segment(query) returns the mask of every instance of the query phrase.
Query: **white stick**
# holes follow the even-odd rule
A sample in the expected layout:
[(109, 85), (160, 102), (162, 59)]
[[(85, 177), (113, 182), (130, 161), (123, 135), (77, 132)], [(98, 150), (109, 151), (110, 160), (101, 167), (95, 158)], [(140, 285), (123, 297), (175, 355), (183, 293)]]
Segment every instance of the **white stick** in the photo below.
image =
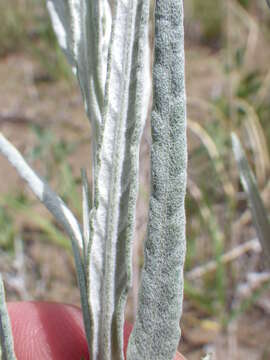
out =
[[(221, 256), (221, 263), (224, 264), (235, 260), (239, 257), (245, 254), (246, 252), (251, 251), (257, 253), (261, 252), (261, 246), (258, 240), (259, 239), (253, 239), (251, 240), (246, 242), (234, 248), (228, 252)], [(186, 275), (189, 280), (194, 280), (203, 276), (207, 273), (212, 272), (210, 271), (215, 271), (217, 267), (217, 261), (213, 260), (204, 265), (200, 266), (197, 267), (187, 273)]]
[(53, 215), (71, 238), (76, 240), (76, 241), (81, 249), (83, 245), (81, 228), (79, 223), (68, 207), (58, 195), (50, 188), (48, 184), (39, 177), (26, 162), (17, 149), (5, 138), (0, 131), (0, 151), (17, 171), (21, 178), (25, 180), (33, 192), (37, 197), (47, 208)]

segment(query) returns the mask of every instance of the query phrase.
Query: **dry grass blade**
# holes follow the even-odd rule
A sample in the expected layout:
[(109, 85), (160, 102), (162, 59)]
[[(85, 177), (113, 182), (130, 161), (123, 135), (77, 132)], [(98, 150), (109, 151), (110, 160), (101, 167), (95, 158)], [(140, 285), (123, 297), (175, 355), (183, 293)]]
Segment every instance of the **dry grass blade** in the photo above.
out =
[(214, 166), (219, 178), (223, 185), (224, 192), (229, 198), (234, 197), (235, 193), (234, 188), (231, 182), (228, 177), (218, 150), (214, 142), (210, 136), (204, 128), (198, 123), (190, 119), (188, 119), (187, 125), (189, 130), (191, 130), (200, 140), (206, 149), (210, 157), (213, 162)]
[(249, 55), (249, 56), (245, 57), (248, 58), (253, 55), (255, 50), (258, 39), (259, 33), (259, 27), (257, 23), (253, 18), (238, 2), (234, 1), (228, 1), (228, 6), (231, 13), (232, 14), (239, 19), (242, 24), (248, 29), (248, 35), (246, 44), (246, 48)]
[(246, 279), (247, 277), (247, 281), (244, 283), (239, 284), (237, 288), (237, 294), (243, 297), (247, 298), (252, 296), (256, 290), (266, 283), (269, 282), (270, 278), (270, 273), (268, 272), (264, 272), (262, 273), (251, 273), (247, 274)]
[(261, 105), (264, 101), (267, 101), (268, 93), (269, 95), (270, 77), (270, 71), (268, 71), (265, 75), (262, 82), (261, 86), (256, 95), (255, 99), (255, 103), (257, 106), (257, 107)]
[(254, 160), (256, 171), (256, 176), (258, 180), (259, 184), (264, 184), (266, 180), (270, 170), (270, 159), (266, 139), (262, 128), (258, 116), (252, 106), (242, 99), (235, 99), (234, 102), (237, 108), (242, 110), (246, 115), (246, 120), (244, 124), (246, 130), (251, 144), (254, 156)]
[(227, 121), (227, 119), (223, 112), (221, 111), (219, 107), (210, 102), (203, 99), (204, 98), (192, 97), (188, 97), (187, 101), (187, 105), (190, 106), (194, 106), (194, 108), (200, 109), (200, 112), (202, 110), (210, 114), (215, 115), (213, 116), (219, 120), (220, 120), (221, 124), (225, 128)]
[[(230, 251), (221, 256), (221, 260), (220, 258), (221, 263), (226, 264), (235, 260), (250, 251), (252, 251), (256, 253), (261, 252), (261, 247), (259, 242), (256, 238), (246, 242), (234, 248)], [(216, 270), (218, 265), (217, 261), (212, 260), (204, 265), (200, 266), (199, 266), (188, 272), (186, 275), (189, 280), (194, 280), (202, 277), (208, 273)]]

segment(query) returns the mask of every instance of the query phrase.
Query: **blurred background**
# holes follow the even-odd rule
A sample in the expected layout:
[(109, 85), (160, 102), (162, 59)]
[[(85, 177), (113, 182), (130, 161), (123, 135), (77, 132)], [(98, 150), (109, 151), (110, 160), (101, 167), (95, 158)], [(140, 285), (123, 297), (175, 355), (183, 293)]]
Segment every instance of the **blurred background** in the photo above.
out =
[[(245, 195), (241, 186), (231, 147), (230, 132), (234, 131), (239, 135), (255, 174), (264, 203), (270, 214), (270, 30), (270, 12), (264, 0), (185, 0), (186, 60), (189, 153), (188, 188), (186, 205), (187, 213), (187, 252), (185, 278), (185, 296), (180, 349), (190, 360), (200, 359), (207, 352), (213, 354), (213, 359), (270, 359), (270, 276), (256, 235)], [(91, 128), (85, 115), (78, 87), (56, 42), (43, 0), (1, 0), (0, 6), (0, 130), (19, 148), (30, 163), (64, 199), (81, 220), (81, 185), (80, 168), (86, 166), (90, 180)], [(5, 281), (8, 300), (52, 300), (80, 304), (69, 240), (47, 212), (31, 194), (7, 162), (1, 156), (0, 161), (0, 269)], [(140, 178), (136, 239), (134, 253), (134, 285), (127, 307), (127, 317), (132, 323), (136, 304), (136, 297), (143, 258), (142, 244), (146, 234), (149, 192), (149, 150), (151, 139), (148, 120), (141, 145)]]

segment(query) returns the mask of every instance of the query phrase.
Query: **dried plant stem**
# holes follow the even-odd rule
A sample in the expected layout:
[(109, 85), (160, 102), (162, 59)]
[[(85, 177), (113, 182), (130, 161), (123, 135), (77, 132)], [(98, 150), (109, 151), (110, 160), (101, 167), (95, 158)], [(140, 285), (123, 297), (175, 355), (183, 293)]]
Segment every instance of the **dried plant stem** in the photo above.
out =
[[(241, 256), (245, 254), (250, 251), (257, 253), (261, 252), (261, 246), (258, 240), (259, 239), (253, 239), (251, 240), (246, 242), (234, 248), (230, 251), (221, 256), (220, 261), (222, 264), (226, 264), (233, 261), (237, 259)], [(211, 261), (201, 266), (199, 266), (188, 272), (186, 275), (188, 280), (194, 280), (202, 277), (208, 273), (216, 270), (218, 266), (218, 265), (217, 261)]]

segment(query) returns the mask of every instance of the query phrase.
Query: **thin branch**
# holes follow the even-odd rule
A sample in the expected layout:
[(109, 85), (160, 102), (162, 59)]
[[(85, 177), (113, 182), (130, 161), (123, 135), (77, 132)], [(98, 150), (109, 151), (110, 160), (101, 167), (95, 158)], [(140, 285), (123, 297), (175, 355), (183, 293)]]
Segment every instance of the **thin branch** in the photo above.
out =
[(253, 295), (256, 290), (266, 283), (270, 281), (270, 273), (268, 272), (265, 272), (261, 273), (251, 273), (247, 274), (247, 279), (246, 283), (242, 283), (238, 285), (237, 290), (237, 294), (241, 296), (242, 297), (247, 298)]
[[(221, 256), (220, 262), (223, 264), (226, 264), (235, 260), (249, 251), (253, 251), (253, 252), (257, 253), (261, 252), (261, 246), (258, 240), (259, 239), (253, 239), (251, 240), (246, 242), (234, 248), (228, 252)], [(188, 280), (194, 280), (202, 277), (206, 274), (210, 272), (212, 272), (216, 270), (218, 265), (217, 261), (212, 260), (204, 265), (200, 266), (199, 266), (188, 272), (186, 275)]]

